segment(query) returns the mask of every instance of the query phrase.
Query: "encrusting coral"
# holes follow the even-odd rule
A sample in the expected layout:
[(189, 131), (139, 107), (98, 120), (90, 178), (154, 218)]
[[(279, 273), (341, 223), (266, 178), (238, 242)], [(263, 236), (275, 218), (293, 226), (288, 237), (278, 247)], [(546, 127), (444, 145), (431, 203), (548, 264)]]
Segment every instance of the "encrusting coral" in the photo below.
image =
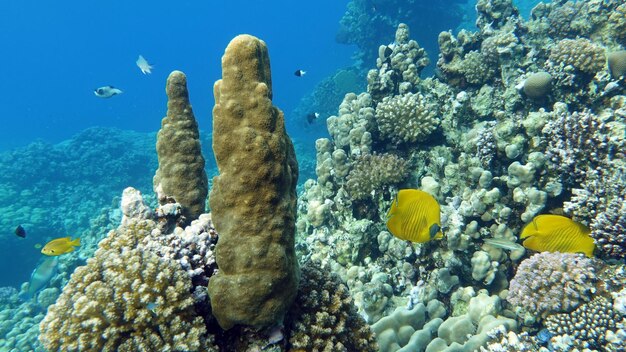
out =
[(215, 83), (214, 92), (216, 103), (213, 112), (213, 145), (219, 173), (214, 179), (210, 197), (210, 205), (216, 230), (221, 235), (215, 250), (219, 272), (210, 279), (208, 287), (213, 313), (222, 328), (228, 329), (238, 324), (260, 327), (279, 325), (297, 292), (299, 273), (294, 246), (298, 168), (292, 143), (285, 130), (283, 113), (272, 104), (271, 72), (267, 48), (264, 42), (250, 35), (239, 35), (230, 42), (222, 59), (223, 78)]
[(172, 203), (171, 197), (182, 206), (182, 212), (188, 222), (195, 219), (205, 211), (205, 206), (208, 189), (208, 180), (204, 169), (205, 161), (201, 152), (198, 127), (190, 105), (186, 83), (186, 76), (181, 71), (173, 71), (167, 79), (166, 90), (168, 98), (168, 109), (166, 117), (162, 121), (162, 127), (158, 133), (156, 145), (159, 163), (159, 167), (154, 178), (154, 189), (161, 204)]

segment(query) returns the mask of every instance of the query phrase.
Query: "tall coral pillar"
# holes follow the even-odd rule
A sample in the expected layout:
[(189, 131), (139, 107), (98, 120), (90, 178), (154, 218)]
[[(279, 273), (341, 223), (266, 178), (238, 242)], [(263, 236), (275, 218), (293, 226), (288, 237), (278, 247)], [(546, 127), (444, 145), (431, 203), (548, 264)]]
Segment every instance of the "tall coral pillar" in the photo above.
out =
[(219, 173), (214, 179), (210, 197), (210, 206), (215, 227), (220, 235), (215, 254), (220, 272), (211, 278), (208, 287), (213, 313), (222, 328), (227, 329), (239, 324), (262, 327), (279, 324), (295, 297), (299, 279), (299, 272), (294, 246), (298, 168), (293, 146), (285, 130), (283, 113), (272, 104), (271, 72), (267, 48), (264, 42), (250, 35), (239, 35), (230, 42), (222, 59), (223, 78), (214, 84), (215, 105), (213, 111), (213, 146)]
[(201, 153), (200, 138), (197, 124), (189, 100), (185, 74), (180, 71), (173, 71), (168, 77), (166, 85), (166, 92), (168, 99), (168, 108), (166, 117), (162, 121), (162, 126), (158, 133), (156, 145), (159, 165), (153, 181), (155, 191), (161, 204), (167, 203), (171, 197), (182, 206), (182, 212), (188, 222), (195, 219), (205, 211), (206, 198), (208, 191), (208, 180), (204, 169), (205, 161)]

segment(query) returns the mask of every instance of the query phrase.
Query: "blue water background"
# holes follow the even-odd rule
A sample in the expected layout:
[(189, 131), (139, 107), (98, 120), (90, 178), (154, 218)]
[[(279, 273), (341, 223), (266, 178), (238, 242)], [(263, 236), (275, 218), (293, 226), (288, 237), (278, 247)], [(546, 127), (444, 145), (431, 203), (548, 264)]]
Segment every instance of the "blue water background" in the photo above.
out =
[[(349, 0), (284, 1), (119, 1), (81, 1), (71, 0), (60, 2), (5, 0), (0, 3), (0, 40), (2, 47), (0, 58), (0, 105), (0, 152), (42, 140), (48, 143), (58, 143), (90, 127), (99, 126), (146, 132), (156, 132), (166, 111), (165, 80), (170, 71), (177, 69), (187, 73), (191, 101), (201, 129), (210, 134), (213, 99), (213, 84), (221, 75), (221, 57), (228, 42), (237, 34), (248, 33), (263, 39), (268, 45), (271, 57), (274, 103), (286, 112), (288, 131), (293, 138), (308, 138), (312, 147), (316, 136), (303, 132), (303, 116), (290, 116), (289, 112), (322, 80), (340, 68), (352, 65), (355, 47), (335, 43), (335, 36)], [(27, 280), (40, 256), (32, 247), (34, 240), (22, 241), (15, 236), (12, 228), (0, 228), (0, 265), (5, 269), (0, 279), (0, 286), (17, 285)], [(93, 93), (94, 88), (110, 84), (123, 90), (123, 94), (107, 99), (97, 98)], [(433, 33), (425, 33), (419, 27), (411, 30), (435, 39), (440, 31), (455, 28), (439, 28), (435, 17), (423, 26)], [(152, 75), (143, 75), (134, 62), (141, 53), (154, 67)], [(467, 16), (459, 27), (472, 27), (475, 1), (468, 1)], [(43, 233), (36, 235), (53, 237), (74, 235), (71, 228), (65, 233)], [(59, 199), (63, 203), (80, 211), (80, 201)], [(305, 77), (296, 77), (293, 72), (298, 69), (307, 70)], [(538, 1), (522, 4), (526, 12)], [(33, 256), (14, 255), (23, 251)], [(107, 137), (103, 136), (102, 143), (107, 143)]]

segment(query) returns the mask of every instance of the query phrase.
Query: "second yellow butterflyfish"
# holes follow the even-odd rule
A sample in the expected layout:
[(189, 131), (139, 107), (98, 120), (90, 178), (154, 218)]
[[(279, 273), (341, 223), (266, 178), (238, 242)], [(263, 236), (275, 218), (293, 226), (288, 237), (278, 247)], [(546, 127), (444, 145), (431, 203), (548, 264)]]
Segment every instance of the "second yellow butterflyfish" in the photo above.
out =
[(441, 231), (440, 208), (439, 204), (433, 196), (423, 191), (415, 189), (402, 189), (398, 193), (392, 204), (387, 216), (387, 226), (390, 232), (395, 236), (403, 240), (422, 243), (435, 239), (440, 239), (444, 236)]
[(42, 248), (41, 253), (45, 255), (52, 256), (56, 256), (71, 252), (75, 249), (74, 247), (80, 246), (80, 237), (72, 241), (70, 237), (60, 238), (54, 239), (50, 241)]
[(527, 224), (521, 232), (520, 237), (523, 241), (523, 246), (529, 249), (541, 252), (546, 251), (551, 252), (572, 253), (583, 253), (588, 257), (592, 257), (595, 247), (594, 240), (590, 235), (590, 229), (582, 224), (564, 216), (549, 214), (535, 216), (531, 223)]

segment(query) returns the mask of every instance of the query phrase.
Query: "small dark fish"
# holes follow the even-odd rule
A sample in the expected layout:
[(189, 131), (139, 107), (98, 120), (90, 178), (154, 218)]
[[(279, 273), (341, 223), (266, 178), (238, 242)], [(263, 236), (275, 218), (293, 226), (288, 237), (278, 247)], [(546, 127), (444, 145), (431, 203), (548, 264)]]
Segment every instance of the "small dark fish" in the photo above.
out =
[(294, 74), (299, 77), (301, 77), (305, 75), (306, 73), (306, 71), (302, 70), (296, 70)]
[(109, 98), (115, 95), (117, 95), (123, 93), (120, 89), (114, 87), (109, 85), (110, 86), (105, 86), (95, 89), (94, 92), (95, 95), (100, 98)]
[(314, 122), (320, 115), (319, 113), (315, 112), (313, 113), (311, 113), (306, 116), (307, 122), (310, 124)]
[(15, 234), (19, 237), (24, 238), (26, 237), (26, 232), (24, 228), (20, 225), (18, 225), (15, 230)]

